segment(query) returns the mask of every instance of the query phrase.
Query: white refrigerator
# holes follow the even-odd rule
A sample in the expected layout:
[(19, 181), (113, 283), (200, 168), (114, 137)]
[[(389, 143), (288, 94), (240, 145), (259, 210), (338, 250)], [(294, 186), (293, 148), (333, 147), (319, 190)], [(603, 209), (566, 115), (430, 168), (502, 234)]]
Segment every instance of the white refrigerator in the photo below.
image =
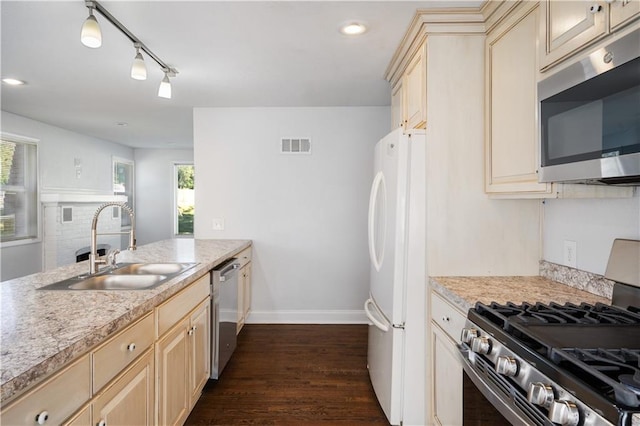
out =
[(370, 321), (368, 339), (368, 368), (371, 381), (379, 402), (391, 425), (426, 425), (426, 258), (426, 237), (425, 233), (426, 217), (426, 143), (424, 131), (418, 130), (403, 134), (402, 129), (397, 129), (376, 143), (374, 159), (374, 175), (370, 196), (368, 220), (368, 234), (370, 262), (370, 294), (363, 307)]

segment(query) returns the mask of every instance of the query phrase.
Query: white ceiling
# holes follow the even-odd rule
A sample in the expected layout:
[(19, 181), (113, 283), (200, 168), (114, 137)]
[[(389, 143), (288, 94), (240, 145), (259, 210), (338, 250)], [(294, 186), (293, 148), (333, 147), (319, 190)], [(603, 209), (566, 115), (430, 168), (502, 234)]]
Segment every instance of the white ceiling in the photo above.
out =
[[(13, 88), (2, 83), (1, 104), (3, 110), (88, 135), (134, 147), (157, 148), (192, 148), (192, 107), (310, 106), (389, 106), (390, 90), (382, 75), (418, 8), (478, 6), (481, 1), (257, 1), (99, 1), (102, 5), (165, 62), (180, 72), (172, 79), (173, 99), (157, 98), (157, 88), (163, 75), (156, 63), (146, 56), (148, 75), (147, 81), (135, 81), (128, 76), (135, 52), (130, 41), (97, 13), (103, 34), (103, 46), (98, 49), (89, 49), (79, 42), (80, 29), (89, 12), (82, 1), (2, 1), (0, 5), (1, 23), (1, 76), (25, 80), (27, 85)], [(370, 28), (364, 35), (352, 39), (337, 31), (341, 23), (358, 19)]]

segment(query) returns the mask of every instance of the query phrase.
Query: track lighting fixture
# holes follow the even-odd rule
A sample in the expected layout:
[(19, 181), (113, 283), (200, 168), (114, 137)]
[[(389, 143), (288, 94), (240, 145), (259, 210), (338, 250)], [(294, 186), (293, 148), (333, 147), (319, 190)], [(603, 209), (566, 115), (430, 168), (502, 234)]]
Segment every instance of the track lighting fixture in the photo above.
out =
[(136, 54), (132, 65), (131, 72), (131, 78), (138, 80), (146, 80), (147, 76), (147, 72), (146, 67), (143, 56), (140, 52), (140, 43), (134, 43), (134, 47), (136, 48)]
[(96, 19), (93, 13), (94, 7), (93, 2), (87, 2), (86, 4), (89, 10), (89, 15), (83, 24), (81, 31), (81, 42), (86, 46), (92, 48), (96, 48), (100, 47), (102, 43), (102, 39), (101, 30), (99, 24)]
[(98, 12), (109, 22), (113, 25), (132, 41), (136, 52), (131, 69), (131, 78), (138, 80), (146, 80), (147, 76), (147, 71), (142, 52), (144, 53), (159, 65), (164, 74), (158, 92), (158, 97), (171, 98), (171, 84), (168, 77), (174, 77), (179, 73), (176, 69), (169, 66), (156, 55), (139, 39), (112, 15), (99, 3), (93, 0), (85, 0), (85, 5), (89, 10), (89, 16), (85, 21), (82, 27), (81, 36), (81, 40), (84, 45), (93, 48), (97, 48), (101, 46), (102, 42), (102, 37), (100, 27), (94, 15), (94, 10)]
[(164, 70), (164, 77), (161, 82), (159, 88), (158, 92), (158, 96), (164, 98), (171, 99), (172, 95), (171, 90), (171, 84), (169, 78), (169, 70)]

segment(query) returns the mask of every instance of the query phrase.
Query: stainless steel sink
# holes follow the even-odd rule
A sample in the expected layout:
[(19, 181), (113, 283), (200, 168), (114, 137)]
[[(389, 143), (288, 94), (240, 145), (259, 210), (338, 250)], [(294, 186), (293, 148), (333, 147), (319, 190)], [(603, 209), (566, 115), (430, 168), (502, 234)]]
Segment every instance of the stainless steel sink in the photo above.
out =
[(146, 289), (159, 284), (167, 280), (167, 276), (154, 274), (140, 275), (119, 274), (117, 275), (97, 275), (86, 278), (76, 283), (68, 285), (68, 288), (74, 290), (127, 290)]
[(129, 264), (124, 264), (112, 271), (112, 274), (131, 274), (135, 275), (158, 274), (164, 275), (180, 273), (194, 266), (194, 263), (131, 263)]
[(121, 264), (113, 269), (106, 270), (94, 275), (81, 275), (57, 282), (40, 288), (39, 290), (143, 290), (152, 288), (160, 285), (194, 266), (198, 263), (174, 263), (127, 263)]

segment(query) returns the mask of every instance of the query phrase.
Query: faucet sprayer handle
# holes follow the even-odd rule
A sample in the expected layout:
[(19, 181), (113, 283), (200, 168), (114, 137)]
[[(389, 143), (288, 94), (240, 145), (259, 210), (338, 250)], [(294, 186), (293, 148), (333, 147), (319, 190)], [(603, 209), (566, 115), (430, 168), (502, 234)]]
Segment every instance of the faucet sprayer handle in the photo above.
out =
[(116, 266), (117, 262), (116, 257), (120, 252), (120, 250), (118, 249), (112, 249), (108, 251), (107, 256), (107, 264), (112, 267)]

